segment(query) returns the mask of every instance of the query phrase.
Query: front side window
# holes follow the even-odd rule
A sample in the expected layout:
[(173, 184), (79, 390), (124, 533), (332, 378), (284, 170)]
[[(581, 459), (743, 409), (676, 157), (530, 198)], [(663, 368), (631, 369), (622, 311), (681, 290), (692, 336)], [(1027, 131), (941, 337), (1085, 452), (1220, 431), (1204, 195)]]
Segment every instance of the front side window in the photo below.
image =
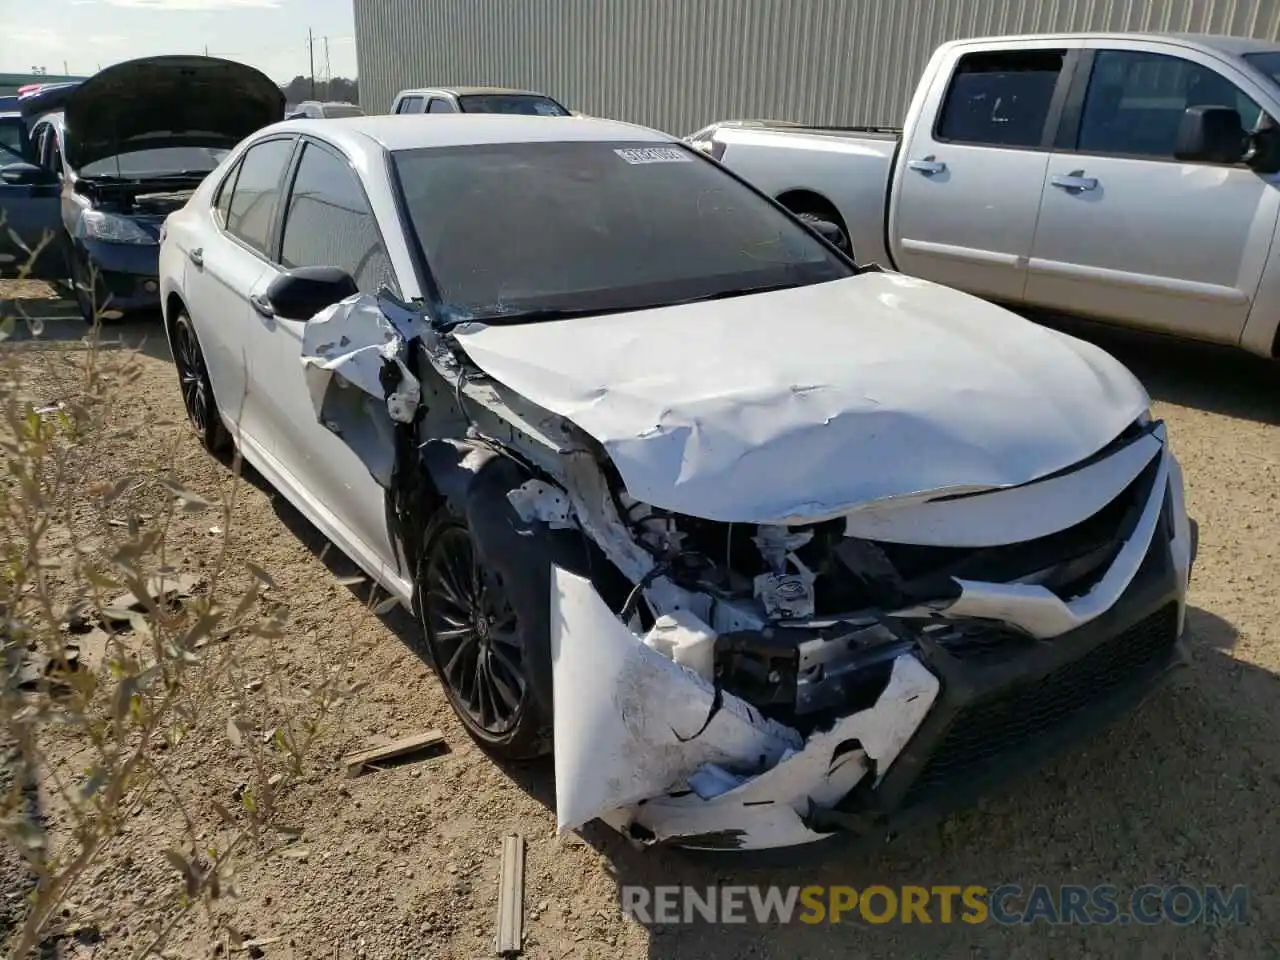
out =
[(25, 127), (21, 120), (16, 118), (11, 120), (6, 118), (0, 121), (0, 166), (11, 163), (26, 161), (26, 140)]
[(289, 200), (282, 241), (281, 261), (284, 267), (329, 266), (340, 267), (352, 276), (362, 292), (374, 293), (391, 282), (389, 261), (381, 240), (376, 221), (354, 173), (344, 160), (313, 144), (307, 144), (304, 148)]
[(961, 57), (945, 97), (936, 132), (939, 140), (992, 146), (1035, 147), (1043, 142), (1052, 99), (1063, 68), (1066, 51), (1046, 50), (1018, 50), (975, 53)]
[(1178, 134), (1186, 108), (1194, 106), (1223, 106), (1237, 110), (1246, 130), (1255, 128), (1262, 116), (1262, 109), (1231, 82), (1213, 70), (1180, 57), (1134, 51), (1107, 50), (1097, 53), (1085, 98), (1077, 144), (1079, 152), (1168, 159), (1174, 160)]
[(249, 148), (243, 156), (228, 210), (226, 230), (264, 255), (268, 252), (270, 232), (285, 170), (291, 157), (294, 145), (293, 139), (269, 140)]
[(542, 142), (425, 149), (393, 153), (394, 166), (405, 197), (410, 223), (446, 307), (478, 317), (518, 319), (519, 313), (626, 310), (810, 284), (851, 276), (855, 271), (802, 226), (712, 162), (679, 145), (648, 142)]

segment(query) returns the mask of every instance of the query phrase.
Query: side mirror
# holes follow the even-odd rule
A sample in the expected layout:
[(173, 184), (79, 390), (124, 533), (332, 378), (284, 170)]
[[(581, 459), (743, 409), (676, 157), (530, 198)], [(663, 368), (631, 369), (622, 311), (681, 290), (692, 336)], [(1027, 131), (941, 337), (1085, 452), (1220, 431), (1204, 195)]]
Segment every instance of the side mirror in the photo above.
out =
[(335, 267), (301, 267), (281, 273), (269, 284), (264, 298), (275, 316), (285, 319), (305, 322), (321, 311), (359, 292), (354, 279), (342, 269)]
[(1185, 110), (1178, 133), (1174, 156), (1181, 161), (1232, 164), (1244, 160), (1249, 149), (1248, 138), (1238, 111), (1224, 106), (1192, 106)]
[(54, 173), (41, 166), (24, 162), (17, 162), (0, 167), (0, 182), (10, 185), (23, 186), (36, 186), (49, 185), (57, 182), (58, 178)]

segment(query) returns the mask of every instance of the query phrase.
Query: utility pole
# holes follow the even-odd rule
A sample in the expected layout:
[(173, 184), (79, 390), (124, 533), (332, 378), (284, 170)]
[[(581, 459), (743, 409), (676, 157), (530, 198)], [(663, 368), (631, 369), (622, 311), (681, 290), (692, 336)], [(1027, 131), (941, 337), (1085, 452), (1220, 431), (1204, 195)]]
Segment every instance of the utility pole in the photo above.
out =
[(310, 64), (310, 79), (311, 99), (314, 100), (316, 96), (315, 59), (314, 54), (314, 39), (311, 27), (308, 30), (308, 40)]
[(332, 98), (330, 94), (332, 77), (330, 64), (328, 36), (324, 38), (324, 74), (325, 89), (324, 98), (326, 101)]

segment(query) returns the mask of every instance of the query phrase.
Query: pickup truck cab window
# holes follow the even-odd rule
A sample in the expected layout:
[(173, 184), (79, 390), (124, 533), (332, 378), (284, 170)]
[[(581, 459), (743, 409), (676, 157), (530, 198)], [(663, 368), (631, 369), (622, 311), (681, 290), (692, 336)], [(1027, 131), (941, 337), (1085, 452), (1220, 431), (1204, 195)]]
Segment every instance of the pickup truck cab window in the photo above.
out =
[(1084, 102), (1077, 142), (1078, 153), (1155, 158), (1174, 161), (1178, 132), (1186, 109), (1193, 106), (1226, 106), (1237, 110), (1246, 129), (1255, 129), (1263, 114), (1262, 108), (1227, 79), (1206, 66), (1177, 56), (1133, 50), (1100, 50), (1096, 55)]
[(398, 104), (396, 108), (396, 113), (401, 114), (411, 114), (423, 112), (424, 98), (421, 96), (406, 96)]
[(960, 57), (948, 88), (937, 126), (937, 140), (997, 146), (1036, 147), (1042, 143), (1054, 96), (1065, 60), (1065, 52), (1058, 50), (1011, 50), (974, 53)]
[(432, 98), (429, 103), (427, 113), (451, 113), (455, 112), (453, 106), (446, 100), (442, 98)]

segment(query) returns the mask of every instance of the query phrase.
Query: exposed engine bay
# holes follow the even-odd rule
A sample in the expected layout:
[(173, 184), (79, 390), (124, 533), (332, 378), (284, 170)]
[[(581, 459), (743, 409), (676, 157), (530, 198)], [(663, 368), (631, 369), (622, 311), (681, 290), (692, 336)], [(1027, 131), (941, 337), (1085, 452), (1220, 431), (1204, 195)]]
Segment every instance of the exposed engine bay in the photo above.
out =
[[(1041, 723), (1045, 732), (1088, 700), (1086, 687), (1117, 693), (1173, 659), (1195, 543), (1183, 506), (1181, 476), (1161, 423), (1149, 418), (1142, 398), (1102, 419), (1067, 465), (1018, 464), (1003, 475), (977, 452), (963, 484), (905, 486), (868, 471), (862, 485), (882, 495), (842, 499), (840, 481), (817, 472), (834, 464), (830, 423), (857, 423), (852, 406), (791, 414), (799, 388), (783, 382), (773, 407), (781, 419), (731, 425), (744, 448), (728, 450), (705, 407), (684, 410), (657, 385), (658, 410), (638, 410), (643, 381), (617, 385), (617, 417), (607, 423), (607, 391), (586, 389), (571, 398), (539, 383), (527, 359), (557, 347), (460, 318), (435, 323), (412, 305), (360, 295), (317, 316), (306, 327), (302, 354), (318, 417), (354, 449), (387, 491), (393, 524), (410, 555), (425, 513), (447, 502), (463, 510), (470, 479), (500, 460), (524, 479), (506, 492), (520, 535), (547, 544), (558, 825), (567, 830), (600, 817), (637, 841), (709, 848), (759, 848), (813, 842), (843, 828), (862, 829), (906, 796), (937, 753), (994, 703), (1064, 703)], [(784, 444), (786, 476), (816, 475), (812, 488), (746, 505), (769, 444)], [(734, 486), (714, 520), (673, 507), (698, 505), (717, 484)], [(684, 448), (667, 465), (659, 442), (683, 431)], [(644, 499), (667, 467), (680, 480)], [(821, 455), (806, 464), (804, 441)], [(940, 472), (925, 459), (921, 475)], [(713, 383), (700, 396), (719, 397)]]
[(201, 177), (167, 178), (159, 180), (117, 180), (105, 178), (88, 178), (77, 181), (77, 189), (90, 199), (95, 208), (105, 213), (162, 218), (184, 206), (201, 182)]

